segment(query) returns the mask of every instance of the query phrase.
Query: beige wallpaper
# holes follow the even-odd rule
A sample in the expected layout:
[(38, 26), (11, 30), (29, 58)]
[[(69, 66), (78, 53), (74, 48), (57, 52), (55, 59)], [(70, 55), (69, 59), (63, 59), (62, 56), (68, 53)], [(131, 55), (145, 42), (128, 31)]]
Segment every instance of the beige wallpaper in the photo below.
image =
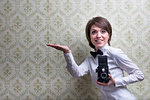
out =
[(100, 93), (98, 89), (92, 84), (91, 79), (89, 74), (85, 76), (77, 79), (73, 78), (67, 71), (65, 67), (66, 65), (63, 55), (63, 53), (52, 48), (46, 47), (46, 43), (59, 43), (64, 45), (68, 45), (71, 49), (75, 58), (76, 62), (79, 64), (88, 56), (91, 49), (88, 45), (87, 41), (85, 37), (85, 26), (88, 20), (95, 16), (102, 16), (107, 18), (111, 22), (113, 29), (113, 35), (111, 43), (113, 47), (117, 47), (122, 49), (139, 67), (145, 75), (145, 80), (141, 82), (129, 85), (128, 88), (136, 95), (139, 100), (150, 100), (150, 39), (150, 0), (0, 0), (0, 100), (100, 100)]

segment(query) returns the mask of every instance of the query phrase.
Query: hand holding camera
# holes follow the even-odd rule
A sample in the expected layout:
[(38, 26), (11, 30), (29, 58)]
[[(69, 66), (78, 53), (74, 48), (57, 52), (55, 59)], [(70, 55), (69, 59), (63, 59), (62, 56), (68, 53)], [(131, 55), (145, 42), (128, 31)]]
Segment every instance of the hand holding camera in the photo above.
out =
[(102, 56), (98, 56), (98, 69), (97, 67), (96, 71), (98, 75), (97, 84), (105, 86), (111, 85), (111, 84), (115, 85), (115, 81), (114, 80), (109, 73), (109, 70), (107, 60), (107, 56), (101, 55)]
[(114, 85), (115, 87), (115, 81), (110, 74), (108, 74), (110, 78), (109, 82), (108, 83), (104, 83), (97, 81), (96, 83), (100, 85), (105, 86)]

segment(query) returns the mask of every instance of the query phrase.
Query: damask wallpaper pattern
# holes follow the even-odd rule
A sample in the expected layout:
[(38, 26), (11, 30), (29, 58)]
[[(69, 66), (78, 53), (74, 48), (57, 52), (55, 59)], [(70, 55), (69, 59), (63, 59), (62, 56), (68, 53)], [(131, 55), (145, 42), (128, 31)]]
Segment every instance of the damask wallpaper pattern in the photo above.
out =
[(63, 53), (52, 48), (46, 46), (46, 43), (57, 43), (70, 46), (76, 61), (79, 64), (88, 56), (91, 49), (88, 45), (85, 35), (85, 26), (88, 20), (95, 16), (102, 16), (107, 18), (111, 22), (113, 29), (113, 35), (111, 43), (113, 47), (117, 47), (122, 49), (139, 67), (145, 75), (145, 80), (128, 86), (129, 90), (133, 92), (139, 100), (150, 100), (150, 45), (150, 0), (0, 0), (0, 100), (100, 100), (100, 92), (92, 83), (89, 75), (79, 78), (73, 78), (68, 72), (65, 67), (66, 65), (63, 55)]

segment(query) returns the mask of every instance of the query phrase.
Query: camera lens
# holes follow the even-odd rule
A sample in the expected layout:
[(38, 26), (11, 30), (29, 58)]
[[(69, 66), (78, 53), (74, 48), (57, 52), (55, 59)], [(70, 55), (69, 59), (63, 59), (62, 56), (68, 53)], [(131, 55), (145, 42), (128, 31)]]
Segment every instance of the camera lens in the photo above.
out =
[(107, 78), (107, 74), (105, 73), (101, 73), (101, 77), (102, 79), (106, 79)]

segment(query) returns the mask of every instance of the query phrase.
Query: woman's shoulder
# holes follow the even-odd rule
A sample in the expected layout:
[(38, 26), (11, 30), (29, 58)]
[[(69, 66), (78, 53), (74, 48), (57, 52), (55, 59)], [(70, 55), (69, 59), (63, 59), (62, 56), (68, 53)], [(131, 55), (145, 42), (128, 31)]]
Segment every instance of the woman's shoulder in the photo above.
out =
[(109, 54), (113, 56), (120, 56), (120, 54), (124, 54), (124, 52), (119, 48), (109, 46), (108, 51)]

